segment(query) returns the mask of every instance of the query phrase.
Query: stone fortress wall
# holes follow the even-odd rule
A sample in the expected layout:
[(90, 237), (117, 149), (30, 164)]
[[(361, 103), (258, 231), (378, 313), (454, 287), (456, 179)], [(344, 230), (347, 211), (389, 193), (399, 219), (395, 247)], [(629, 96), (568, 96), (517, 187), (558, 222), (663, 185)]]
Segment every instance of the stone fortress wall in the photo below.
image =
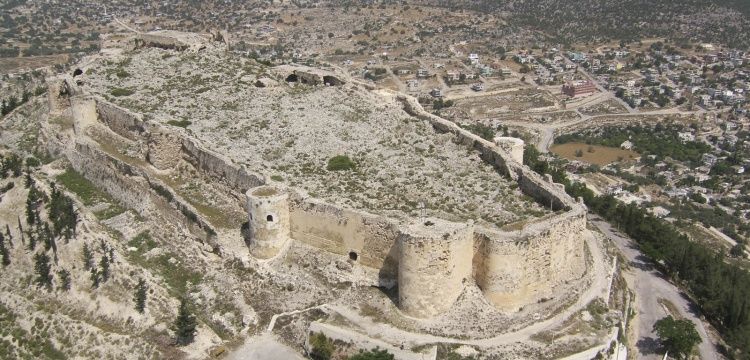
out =
[[(437, 131), (454, 134), (456, 141), (477, 150), (483, 159), (517, 182), (522, 191), (557, 212), (522, 226), (520, 230), (504, 231), (434, 219), (416, 221), (407, 225), (399, 225), (385, 217), (342, 207), (309, 197), (298, 189), (286, 189), (276, 184), (269, 184), (263, 176), (251, 173), (220, 155), (206, 149), (182, 130), (143, 120), (141, 116), (96, 96), (78, 95), (71, 102), (89, 101), (95, 104), (95, 120), (126, 139), (145, 144), (144, 162), (161, 171), (173, 168), (183, 158), (209, 176), (223, 184), (242, 202), (247, 204), (250, 229), (250, 253), (259, 258), (271, 258), (281, 253), (291, 238), (331, 253), (347, 256), (363, 265), (379, 271), (377, 285), (386, 286), (398, 284), (400, 309), (407, 315), (422, 318), (436, 316), (448, 310), (470, 281), (475, 281), (489, 301), (502, 311), (516, 312), (520, 307), (553, 298), (558, 287), (583, 276), (587, 270), (582, 232), (586, 231), (586, 208), (568, 196), (559, 186), (533, 172), (500, 147), (461, 128), (451, 122), (428, 113), (413, 98), (399, 97), (406, 112), (420, 119), (430, 122)], [(127, 164), (98, 149), (95, 144), (77, 144), (69, 156), (74, 167), (95, 184), (111, 192), (125, 194), (117, 198), (130, 207), (144, 211), (143, 188), (149, 190), (151, 198), (156, 186), (169, 189), (138, 167)], [(172, 205), (197, 213), (187, 202), (172, 192)], [(211, 228), (210, 224), (198, 216), (200, 227)], [(137, 175), (147, 182), (135, 180), (131, 175)]]

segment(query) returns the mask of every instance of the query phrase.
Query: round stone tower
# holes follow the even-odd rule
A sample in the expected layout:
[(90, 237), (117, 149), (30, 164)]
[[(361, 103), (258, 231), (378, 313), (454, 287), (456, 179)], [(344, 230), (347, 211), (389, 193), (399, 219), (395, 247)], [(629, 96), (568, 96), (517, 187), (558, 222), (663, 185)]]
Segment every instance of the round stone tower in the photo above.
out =
[(500, 147), (511, 155), (511, 158), (520, 164), (523, 164), (523, 156), (525, 143), (522, 139), (511, 137), (495, 137), (494, 142)]
[(439, 314), (449, 309), (464, 289), (465, 282), (471, 278), (473, 246), (473, 223), (454, 223), (438, 219), (431, 218), (410, 224), (402, 228), (397, 240), (399, 253), (398, 278), (399, 308), (407, 315), (420, 318), (428, 318)]
[(260, 186), (249, 190), (246, 192), (249, 222), (250, 251), (253, 256), (265, 259), (273, 257), (283, 248), (290, 237), (288, 194), (279, 188), (272, 186)]

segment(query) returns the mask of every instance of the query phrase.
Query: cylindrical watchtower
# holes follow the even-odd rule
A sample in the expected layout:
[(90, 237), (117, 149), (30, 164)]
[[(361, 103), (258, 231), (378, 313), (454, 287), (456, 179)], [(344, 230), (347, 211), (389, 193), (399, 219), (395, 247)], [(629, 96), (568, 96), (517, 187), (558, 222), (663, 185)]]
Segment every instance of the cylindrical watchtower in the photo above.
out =
[(277, 187), (271, 186), (260, 186), (249, 190), (246, 194), (249, 220), (250, 252), (254, 257), (266, 259), (275, 256), (284, 246), (290, 237), (288, 194)]
[(428, 318), (439, 314), (449, 309), (464, 289), (465, 281), (471, 278), (473, 246), (473, 224), (454, 223), (434, 218), (413, 223), (401, 229), (401, 233), (398, 238), (399, 254), (398, 276), (399, 308), (407, 315), (420, 318)]

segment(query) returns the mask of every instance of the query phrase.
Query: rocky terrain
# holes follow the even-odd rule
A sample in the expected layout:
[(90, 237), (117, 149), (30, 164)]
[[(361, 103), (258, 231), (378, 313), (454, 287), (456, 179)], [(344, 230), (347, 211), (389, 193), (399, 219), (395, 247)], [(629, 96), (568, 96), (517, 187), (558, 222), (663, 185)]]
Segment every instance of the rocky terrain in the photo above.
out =
[[(304, 189), (312, 196), (351, 207), (400, 218), (421, 214), (420, 203), (424, 204), (424, 213), (456, 220), (477, 219), (488, 225), (498, 226), (543, 215), (546, 210), (524, 196), (506, 179), (480, 160), (476, 153), (467, 152), (461, 145), (453, 143), (450, 136), (437, 134), (427, 123), (406, 116), (395, 101), (383, 102), (383, 98), (353, 85), (314, 87), (284, 81), (292, 68), (271, 69), (246, 58), (229, 55), (219, 50), (209, 49), (197, 54), (178, 56), (169, 50), (142, 49), (111, 59), (103, 59), (89, 66), (82, 77), (84, 87), (136, 112), (144, 113), (146, 118), (185, 129), (213, 150), (227, 156), (250, 171), (266, 174), (273, 180)], [(347, 155), (355, 164), (354, 171), (327, 171), (327, 161), (336, 155)]]

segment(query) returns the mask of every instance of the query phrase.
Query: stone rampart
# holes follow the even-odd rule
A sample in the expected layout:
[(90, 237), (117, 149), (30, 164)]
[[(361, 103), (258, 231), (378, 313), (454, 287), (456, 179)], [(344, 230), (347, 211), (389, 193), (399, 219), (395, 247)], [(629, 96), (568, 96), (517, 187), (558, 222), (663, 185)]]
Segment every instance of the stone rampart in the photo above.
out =
[(96, 98), (96, 107), (99, 120), (109, 127), (114, 132), (123, 137), (134, 141), (143, 138), (145, 131), (144, 122), (141, 116), (121, 107), (113, 104), (101, 98)]
[(196, 141), (183, 136), (182, 141), (182, 151), (185, 159), (192, 163), (196, 168), (200, 169), (218, 181), (224, 183), (233, 190), (244, 194), (248, 189), (265, 184), (265, 181), (261, 175), (250, 173), (241, 167), (236, 165), (230, 160), (225, 158), (221, 155), (205, 148)]
[(225, 184), (239, 194), (243, 194), (249, 189), (266, 183), (262, 176), (248, 172), (222, 156), (205, 148), (195, 140), (189, 139), (187, 135), (181, 134), (179, 129), (172, 129), (157, 123), (144, 122), (141, 116), (107, 101), (101, 98), (95, 98), (99, 120), (116, 133), (128, 139), (135, 141), (142, 140), (148, 142), (149, 150), (147, 159), (151, 164), (160, 169), (172, 168), (181, 157), (216, 180)]
[(505, 311), (515, 311), (525, 305), (555, 298), (555, 288), (584, 275), (586, 270), (584, 243), (581, 235), (586, 229), (585, 212), (571, 211), (563, 214), (529, 224), (520, 231), (503, 232), (486, 229), (478, 229), (475, 233), (474, 278), (486, 297), (497, 307)]
[(290, 215), (291, 237), (296, 240), (335, 254), (346, 255), (355, 254), (357, 259), (361, 264), (380, 270), (381, 278), (384, 282), (395, 280), (397, 256), (395, 252), (395, 247), (398, 230), (396, 224), (383, 217), (355, 210), (342, 208), (316, 199), (309, 198), (298, 193), (291, 193), (290, 198)]
[(402, 228), (398, 238), (399, 269), (398, 280), (399, 308), (408, 315), (420, 318), (429, 318), (440, 314), (448, 310), (463, 291), (472, 274), (473, 234), (473, 224), (455, 223), (437, 219), (418, 220)]

